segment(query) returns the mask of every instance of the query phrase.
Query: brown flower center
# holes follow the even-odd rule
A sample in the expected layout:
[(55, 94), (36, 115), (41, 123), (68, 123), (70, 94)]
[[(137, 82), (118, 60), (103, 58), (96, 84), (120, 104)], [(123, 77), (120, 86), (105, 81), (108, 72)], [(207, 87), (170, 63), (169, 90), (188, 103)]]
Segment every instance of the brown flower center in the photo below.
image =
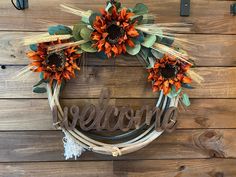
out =
[(124, 29), (114, 24), (111, 24), (107, 29), (108, 34), (107, 41), (112, 44), (116, 44), (118, 41), (118, 39), (124, 35)]
[(59, 70), (64, 68), (66, 60), (66, 58), (64, 54), (65, 53), (60, 52), (62, 53), (53, 53), (48, 56), (46, 60), (46, 64), (50, 66), (50, 67), (54, 67)]
[(167, 78), (172, 78), (176, 76), (177, 72), (177, 71), (176, 67), (170, 64), (166, 64), (165, 67), (160, 69), (160, 72), (163, 77), (169, 79)]

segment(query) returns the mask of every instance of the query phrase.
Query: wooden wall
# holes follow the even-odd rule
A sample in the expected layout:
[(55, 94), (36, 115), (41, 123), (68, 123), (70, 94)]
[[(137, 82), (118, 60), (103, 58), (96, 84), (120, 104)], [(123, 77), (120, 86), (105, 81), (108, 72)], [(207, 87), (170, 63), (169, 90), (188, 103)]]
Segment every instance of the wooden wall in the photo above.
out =
[[(236, 17), (229, 15), (229, 6), (236, 1), (210, 0), (191, 0), (191, 17), (179, 17), (180, 0), (122, 0), (126, 6), (132, 6), (137, 2), (147, 3), (152, 13), (158, 15), (157, 22), (186, 22), (192, 24), (191, 31), (187, 34), (179, 34), (198, 44), (192, 54), (196, 59), (197, 68), (194, 69), (206, 80), (200, 85), (195, 84), (196, 89), (188, 91), (192, 104), (189, 110), (180, 114), (178, 130), (172, 134), (164, 134), (147, 147), (137, 152), (117, 158), (108, 157), (88, 152), (83, 154), (79, 160), (65, 161), (63, 155), (62, 133), (52, 128), (51, 114), (45, 94), (32, 94), (32, 86), (38, 78), (34, 76), (23, 82), (13, 79), (17, 72), (28, 63), (25, 53), (28, 49), (21, 46), (17, 42), (20, 37), (37, 34), (46, 30), (48, 23), (70, 25), (79, 21), (79, 17), (59, 11), (59, 3), (69, 3), (81, 8), (97, 10), (104, 5), (105, 0), (29, 0), (30, 8), (24, 11), (16, 11), (8, 0), (0, 2), (0, 64), (6, 66), (0, 69), (0, 176), (6, 177), (37, 176), (47, 177), (70, 176), (125, 176), (184, 177), (236, 177), (236, 171), (236, 56)], [(88, 57), (86, 62), (89, 66), (86, 72), (81, 73), (78, 78), (69, 82), (66, 87), (62, 97), (62, 102), (68, 104), (76, 104), (81, 105), (87, 102), (96, 102), (102, 87), (106, 86), (112, 90), (112, 103), (120, 106), (125, 105), (131, 105), (136, 108), (146, 103), (152, 105), (155, 101), (156, 96), (152, 93), (150, 85), (146, 81), (147, 74), (134, 57), (127, 57), (106, 61), (99, 60), (93, 57)]]

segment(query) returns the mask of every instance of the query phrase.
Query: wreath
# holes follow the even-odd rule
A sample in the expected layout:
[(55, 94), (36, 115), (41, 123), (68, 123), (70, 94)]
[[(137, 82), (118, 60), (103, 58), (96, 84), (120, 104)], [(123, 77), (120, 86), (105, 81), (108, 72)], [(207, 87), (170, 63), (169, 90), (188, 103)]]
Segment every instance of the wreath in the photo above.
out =
[[(176, 37), (170, 33), (180, 29), (188, 29), (188, 24), (172, 24), (154, 23), (155, 16), (149, 13), (146, 5), (140, 3), (136, 4), (134, 8), (123, 7), (120, 2), (112, 0), (107, 2), (106, 7), (99, 12), (85, 11), (65, 4), (61, 5), (62, 10), (82, 17), (80, 22), (72, 27), (62, 25), (52, 26), (48, 28), (48, 33), (24, 38), (23, 45), (29, 45), (31, 50), (26, 54), (30, 60), (30, 64), (19, 73), (20, 77), (28, 73), (36, 72), (40, 73), (40, 81), (33, 86), (33, 92), (38, 93), (47, 93), (50, 107), (52, 111), (54, 126), (64, 132), (65, 136), (63, 140), (65, 148), (65, 158), (77, 158), (86, 150), (93, 151), (99, 153), (117, 156), (133, 152), (144, 147), (161, 135), (163, 131), (172, 131), (176, 128), (177, 118), (177, 108), (178, 102), (185, 106), (189, 106), (190, 102), (187, 94), (183, 92), (184, 88), (190, 89), (194, 88), (190, 85), (193, 79), (198, 83), (203, 79), (191, 69), (194, 65), (192, 58), (184, 50), (179, 48), (177, 44), (192, 44), (186, 40)], [(64, 86), (65, 82), (76, 77), (76, 72), (81, 72), (78, 60), (81, 60), (86, 53), (93, 53), (98, 59), (111, 60), (116, 57), (122, 55), (131, 55), (136, 57), (143, 64), (147, 74), (147, 78), (153, 91), (159, 95), (156, 105), (152, 108), (144, 105), (140, 110), (134, 110), (126, 107), (120, 108), (109, 105), (109, 90), (103, 88), (98, 105), (87, 105), (82, 110), (76, 106), (62, 108), (60, 104), (59, 98)], [(117, 134), (108, 135), (99, 131), (103, 129), (118, 132)]]

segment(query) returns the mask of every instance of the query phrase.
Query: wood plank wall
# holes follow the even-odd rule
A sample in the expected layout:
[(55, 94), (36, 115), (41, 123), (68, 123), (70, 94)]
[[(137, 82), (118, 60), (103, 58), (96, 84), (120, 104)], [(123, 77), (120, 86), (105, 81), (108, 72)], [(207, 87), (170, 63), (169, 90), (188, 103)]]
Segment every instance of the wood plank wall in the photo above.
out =
[[(32, 86), (38, 78), (33, 76), (26, 81), (21, 82), (14, 79), (15, 73), (28, 63), (25, 53), (28, 49), (20, 46), (18, 42), (19, 37), (36, 34), (46, 31), (48, 24), (60, 24), (71, 25), (79, 21), (79, 17), (66, 13), (60, 12), (59, 3), (68, 3), (84, 9), (97, 10), (104, 5), (105, 0), (29, 0), (30, 8), (25, 11), (16, 11), (9, 1), (0, 1), (0, 65), (4, 65), (0, 71), (0, 176), (7, 177), (25, 177), (34, 176), (38, 177), (79, 176), (131, 176), (176, 177), (236, 177), (236, 171), (236, 54), (236, 18), (229, 14), (229, 6), (236, 1), (212, 0), (191, 0), (191, 17), (179, 17), (180, 0), (121, 0), (125, 5), (132, 6), (137, 2), (142, 2), (148, 5), (152, 13), (158, 16), (157, 22), (186, 22), (192, 24), (191, 32), (179, 35), (198, 44), (191, 53), (195, 57), (197, 66), (195, 70), (206, 79), (201, 85), (195, 84), (196, 89), (187, 91), (191, 98), (192, 106), (185, 112), (180, 112), (178, 130), (172, 134), (166, 133), (145, 148), (137, 152), (117, 158), (108, 157), (88, 152), (83, 154), (77, 161), (64, 161), (63, 154), (62, 132), (52, 129), (51, 115), (45, 94), (32, 94)], [(156, 95), (152, 93), (150, 85), (146, 81), (147, 74), (134, 57), (125, 57), (107, 61), (99, 60), (92, 56), (88, 56), (87, 61), (88, 67), (87, 72), (82, 72), (78, 78), (68, 83), (62, 96), (62, 101), (65, 105), (92, 103), (96, 102), (102, 87), (107, 87), (111, 88), (112, 98), (111, 103), (119, 106), (128, 105), (137, 108), (146, 103), (152, 105), (155, 101)]]

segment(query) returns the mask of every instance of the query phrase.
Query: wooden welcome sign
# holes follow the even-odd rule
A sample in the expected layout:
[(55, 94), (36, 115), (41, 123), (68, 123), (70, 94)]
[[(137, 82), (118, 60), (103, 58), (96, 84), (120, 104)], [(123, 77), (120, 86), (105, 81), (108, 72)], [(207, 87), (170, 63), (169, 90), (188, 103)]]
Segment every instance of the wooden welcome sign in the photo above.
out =
[(76, 129), (77, 124), (82, 130), (87, 131), (94, 130), (99, 131), (104, 130), (113, 131), (120, 130), (125, 131), (129, 131), (132, 127), (138, 129), (143, 121), (147, 126), (153, 121), (155, 121), (155, 129), (158, 131), (166, 130), (170, 132), (174, 130), (176, 126), (177, 111), (177, 107), (170, 107), (166, 109), (164, 115), (163, 113), (164, 111), (157, 107), (149, 108), (151, 106), (145, 105), (140, 109), (135, 111), (129, 107), (123, 107), (119, 108), (113, 105), (109, 105), (110, 97), (110, 93), (108, 89), (102, 89), (98, 105), (94, 105), (92, 104), (85, 106), (81, 109), (77, 106), (68, 107), (64, 107), (64, 113), (63, 120), (59, 122), (57, 110), (57, 107), (54, 107), (53, 112), (53, 124), (60, 124), (60, 127), (70, 130)]

